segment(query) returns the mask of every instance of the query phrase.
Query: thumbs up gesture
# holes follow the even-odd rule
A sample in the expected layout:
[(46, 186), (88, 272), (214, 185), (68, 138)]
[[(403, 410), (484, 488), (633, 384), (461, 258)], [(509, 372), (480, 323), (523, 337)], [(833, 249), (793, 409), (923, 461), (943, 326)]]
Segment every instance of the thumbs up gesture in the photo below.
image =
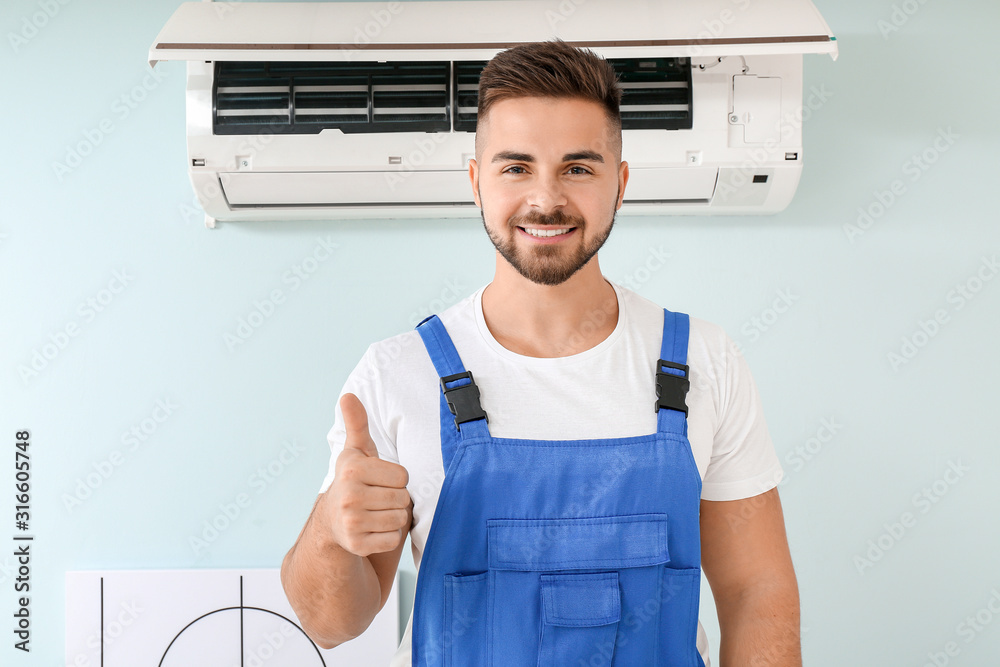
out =
[(392, 551), (404, 541), (412, 521), (412, 503), (407, 487), (408, 472), (401, 464), (380, 460), (375, 444), (370, 435), (366, 410), (355, 394), (347, 393), (339, 400), (346, 431), (346, 443), (335, 464), (335, 478), (328, 491), (327, 505), (332, 513), (332, 528), (334, 540), (344, 549), (359, 556)]

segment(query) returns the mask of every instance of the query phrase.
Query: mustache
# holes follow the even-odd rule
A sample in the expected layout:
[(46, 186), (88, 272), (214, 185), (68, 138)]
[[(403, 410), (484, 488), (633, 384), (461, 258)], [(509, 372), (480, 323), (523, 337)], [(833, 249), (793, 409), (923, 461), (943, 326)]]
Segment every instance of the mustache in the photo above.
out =
[(512, 216), (508, 221), (510, 227), (537, 226), (564, 227), (578, 227), (582, 228), (584, 224), (583, 218), (578, 216), (570, 216), (560, 210), (550, 214), (544, 214), (533, 212), (520, 216)]

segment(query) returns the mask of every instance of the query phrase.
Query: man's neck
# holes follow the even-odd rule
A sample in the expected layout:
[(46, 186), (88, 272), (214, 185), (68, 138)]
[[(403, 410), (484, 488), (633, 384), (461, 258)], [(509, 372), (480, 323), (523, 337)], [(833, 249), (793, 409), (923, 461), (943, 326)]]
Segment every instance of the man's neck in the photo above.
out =
[(557, 286), (540, 285), (522, 277), (498, 254), (496, 275), (482, 295), (483, 311), (487, 326), (496, 340), (508, 350), (525, 356), (551, 358), (577, 354), (592, 348), (607, 338), (615, 328), (619, 317), (617, 297), (613, 288), (602, 275), (596, 256), (568, 280)]

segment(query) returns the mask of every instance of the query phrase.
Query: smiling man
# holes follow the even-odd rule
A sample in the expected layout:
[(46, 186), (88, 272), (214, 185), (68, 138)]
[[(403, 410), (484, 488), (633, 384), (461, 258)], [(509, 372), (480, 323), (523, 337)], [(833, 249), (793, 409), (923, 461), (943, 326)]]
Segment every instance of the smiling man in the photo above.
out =
[(331, 466), (311, 515), (281, 567), (286, 592), (307, 633), (321, 646), (334, 646), (363, 633), (388, 596), (407, 534), (418, 572), (413, 612), (392, 666), (415, 665), (592, 665), (643, 666), (708, 664), (708, 643), (698, 619), (701, 572), (709, 579), (719, 615), (721, 665), (800, 666), (798, 595), (776, 489), (781, 473), (750, 372), (732, 342), (719, 327), (663, 308), (603, 277), (596, 254), (608, 238), (628, 185), (628, 164), (622, 160), (620, 90), (611, 66), (593, 53), (557, 41), (519, 46), (496, 55), (480, 77), (475, 159), (468, 173), (485, 228), (497, 251), (494, 281), (412, 331), (372, 345), (345, 383), (328, 438), (332, 451)]

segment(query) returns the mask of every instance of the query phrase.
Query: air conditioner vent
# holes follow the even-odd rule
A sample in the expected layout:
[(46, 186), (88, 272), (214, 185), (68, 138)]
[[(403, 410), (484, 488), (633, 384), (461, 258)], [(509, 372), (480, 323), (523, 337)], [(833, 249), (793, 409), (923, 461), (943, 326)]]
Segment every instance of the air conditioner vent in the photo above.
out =
[[(690, 58), (644, 58), (640, 59), (608, 59), (617, 73), (623, 90), (621, 106), (622, 129), (665, 129), (670, 130), (691, 129), (693, 120)], [(455, 92), (454, 127), (456, 131), (475, 131), (478, 101), (479, 78), (486, 61), (455, 62), (453, 83)]]
[(478, 89), (480, 74), (488, 61), (465, 61), (463, 62), (455, 62), (453, 67), (454, 77), (455, 102), (454, 107), (454, 131), (475, 132), (476, 124), (478, 105)]
[(623, 91), (621, 105), (622, 129), (663, 129), (672, 130), (691, 129), (693, 120), (692, 107), (691, 67), (689, 58), (647, 58), (643, 59), (609, 59), (617, 74)]
[(325, 129), (338, 129), (345, 133), (401, 132), (408, 131), (436, 132), (449, 130), (451, 101), (450, 62), (349, 63), (333, 62), (224, 62), (216, 63), (214, 87), (214, 133), (218, 135), (270, 133), (315, 134)]

